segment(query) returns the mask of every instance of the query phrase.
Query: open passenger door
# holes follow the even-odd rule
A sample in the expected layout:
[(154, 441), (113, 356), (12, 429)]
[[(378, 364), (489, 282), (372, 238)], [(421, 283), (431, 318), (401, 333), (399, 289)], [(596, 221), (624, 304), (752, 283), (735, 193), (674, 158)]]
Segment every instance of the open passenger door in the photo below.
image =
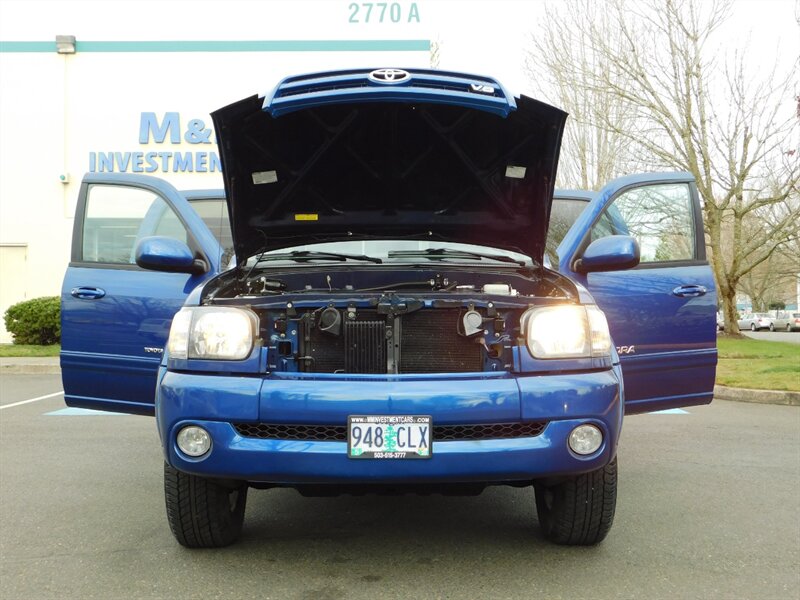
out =
[[(619, 354), (623, 372), (626, 414), (708, 403), (712, 400), (717, 359), (716, 338), (716, 292), (712, 271), (706, 259), (700, 202), (693, 176), (687, 173), (665, 173), (630, 176), (611, 181), (583, 211), (558, 247), (559, 270), (583, 284), (591, 293), (607, 317), (612, 338)], [(593, 252), (589, 247), (596, 241), (613, 235), (633, 237), (638, 243), (641, 258), (637, 267), (596, 272), (583, 263), (584, 256)]]
[[(218, 242), (184, 197), (169, 183), (153, 177), (122, 174), (87, 174), (83, 179), (76, 211), (70, 263), (64, 279), (61, 296), (62, 328), (61, 370), (67, 406), (141, 414), (153, 414), (157, 372), (173, 317), (193, 289), (219, 271), (222, 251)], [(155, 237), (183, 250), (190, 266), (161, 265), (157, 271), (137, 266), (136, 256), (143, 240)]]

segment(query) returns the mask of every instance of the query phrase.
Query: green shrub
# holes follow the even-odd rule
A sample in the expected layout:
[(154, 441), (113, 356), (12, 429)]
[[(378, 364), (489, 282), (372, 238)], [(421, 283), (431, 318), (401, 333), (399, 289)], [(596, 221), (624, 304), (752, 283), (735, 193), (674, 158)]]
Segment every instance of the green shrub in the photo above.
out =
[(4, 316), (6, 330), (13, 335), (13, 344), (49, 345), (59, 343), (61, 334), (60, 319), (60, 297), (41, 297), (18, 303), (9, 307)]

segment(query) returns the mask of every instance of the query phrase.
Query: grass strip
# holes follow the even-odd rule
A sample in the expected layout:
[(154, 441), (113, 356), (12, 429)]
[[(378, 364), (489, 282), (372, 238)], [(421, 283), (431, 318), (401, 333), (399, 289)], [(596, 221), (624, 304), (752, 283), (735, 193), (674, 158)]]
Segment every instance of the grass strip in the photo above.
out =
[[(734, 387), (786, 391), (800, 391), (800, 344), (759, 340), (747, 338), (731, 338), (720, 336), (718, 340), (719, 362), (717, 367), (716, 384)], [(787, 336), (797, 334), (787, 333)]]
[(60, 352), (60, 344), (44, 346), (39, 345), (9, 344), (0, 344), (0, 357), (58, 357)]

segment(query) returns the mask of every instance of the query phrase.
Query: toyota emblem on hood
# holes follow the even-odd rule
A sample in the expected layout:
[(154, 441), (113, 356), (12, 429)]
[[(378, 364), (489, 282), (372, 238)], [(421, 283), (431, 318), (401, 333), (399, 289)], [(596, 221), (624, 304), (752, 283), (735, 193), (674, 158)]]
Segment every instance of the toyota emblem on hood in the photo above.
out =
[(380, 83), (396, 84), (407, 80), (410, 78), (410, 74), (406, 71), (399, 69), (385, 68), (375, 70), (368, 74), (368, 78), (373, 81)]

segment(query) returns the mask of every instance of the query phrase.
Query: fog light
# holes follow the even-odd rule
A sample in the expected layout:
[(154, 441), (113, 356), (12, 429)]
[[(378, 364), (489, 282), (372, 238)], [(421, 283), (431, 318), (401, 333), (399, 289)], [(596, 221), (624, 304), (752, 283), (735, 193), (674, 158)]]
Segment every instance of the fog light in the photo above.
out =
[(187, 426), (180, 430), (177, 436), (177, 444), (181, 451), (185, 454), (192, 457), (198, 457), (203, 455), (209, 451), (211, 446), (211, 440), (210, 436), (206, 430), (197, 426)]
[(584, 455), (588, 455), (597, 451), (601, 446), (603, 439), (603, 435), (599, 428), (594, 425), (585, 424), (577, 427), (571, 432), (568, 440), (569, 446), (575, 454)]

